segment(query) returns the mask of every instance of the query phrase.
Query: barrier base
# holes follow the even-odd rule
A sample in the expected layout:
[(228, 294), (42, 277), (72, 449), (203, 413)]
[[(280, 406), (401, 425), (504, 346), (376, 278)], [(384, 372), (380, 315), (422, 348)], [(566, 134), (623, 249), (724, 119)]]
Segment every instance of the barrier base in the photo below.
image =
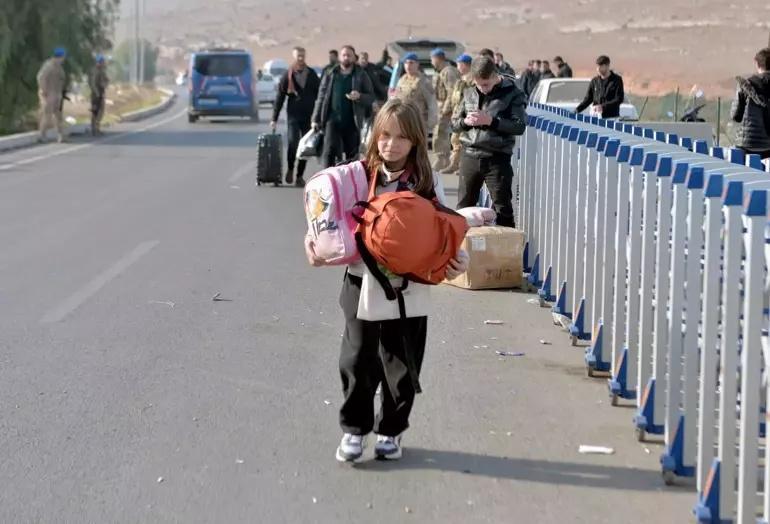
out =
[(655, 379), (651, 378), (646, 387), (638, 413), (634, 418), (634, 424), (636, 428), (636, 433), (638, 441), (644, 441), (647, 434), (653, 434), (660, 435), (664, 433), (664, 425), (654, 425), (654, 409), (655, 387)]
[(553, 313), (560, 315), (564, 317), (571, 318), (571, 312), (568, 311), (567, 303), (567, 282), (563, 282), (561, 286), (560, 291), (557, 298), (556, 303), (552, 309)]
[(719, 459), (714, 459), (706, 482), (704, 488), (703, 492), (699, 494), (699, 500), (693, 510), (696, 520), (699, 524), (725, 524), (729, 522), (728, 520), (722, 520), (720, 516), (720, 471), (721, 465)]
[(540, 306), (543, 307), (545, 306), (547, 302), (554, 302), (555, 298), (553, 295), (551, 290), (552, 286), (552, 267), (549, 266), (546, 272), (545, 278), (541, 287), (538, 291), (538, 295), (540, 302)]
[(603, 324), (599, 324), (596, 328), (592, 343), (586, 350), (584, 359), (586, 364), (588, 377), (593, 377), (596, 371), (603, 372), (610, 371), (611, 367), (610, 362), (604, 361), (602, 357), (603, 341)]
[(618, 398), (630, 400), (635, 400), (637, 396), (636, 391), (628, 389), (628, 348), (625, 347), (618, 361), (612, 378), (608, 382), (608, 387), (613, 406), (617, 405)]
[(542, 285), (539, 268), (540, 264), (540, 255), (538, 252), (535, 257), (532, 267), (527, 279), (530, 284), (538, 288)]
[(586, 332), (584, 328), (585, 318), (585, 300), (581, 299), (580, 303), (574, 317), (574, 322), (570, 325), (569, 330), (572, 340), (572, 345), (576, 347), (578, 340), (590, 340), (590, 334)]
[(676, 482), (676, 477), (693, 477), (695, 474), (695, 466), (684, 466), (684, 416), (682, 415), (679, 419), (672, 443), (667, 448), (665, 453), (661, 456), (660, 461), (662, 468), (662, 475), (666, 485), (672, 485)]

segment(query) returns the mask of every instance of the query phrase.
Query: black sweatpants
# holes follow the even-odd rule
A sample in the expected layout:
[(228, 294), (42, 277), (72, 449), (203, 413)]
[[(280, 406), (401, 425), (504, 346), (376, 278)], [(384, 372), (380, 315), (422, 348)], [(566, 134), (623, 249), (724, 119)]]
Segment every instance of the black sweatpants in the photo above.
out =
[[(403, 342), (400, 320), (373, 322), (358, 320), (357, 315), (362, 279), (346, 274), (340, 297), (340, 304), (344, 313), (346, 324), (342, 342), (339, 365), (344, 399), (340, 412), (340, 424), (343, 432), (358, 435), (366, 435), (373, 430), (377, 435), (397, 436), (409, 427), (408, 421), (416, 393), (406, 363), (406, 349)], [(416, 317), (405, 320), (405, 331), (409, 350), (412, 354), (418, 373), (421, 368), (424, 355), (427, 331), (427, 317)], [(382, 406), (375, 422), (374, 399), (377, 387), (382, 381)], [(395, 398), (391, 389), (396, 389)]]
[(323, 152), (323, 157), (326, 167), (330, 167), (336, 165), (343, 160), (343, 154), (345, 160), (355, 160), (359, 157), (360, 141), (360, 134), (355, 124), (351, 126), (342, 126), (332, 119), (327, 122), (325, 129)]
[(293, 171), (296, 163), (297, 170), (295, 175), (299, 178), (303, 176), (307, 161), (303, 159), (296, 160), (297, 149), (300, 139), (311, 129), (311, 121), (309, 117), (305, 120), (295, 119), (291, 119), (287, 121), (288, 133), (287, 142), (288, 140), (287, 162), (289, 171)]
[(485, 181), (493, 202), (493, 207), (497, 215), (497, 225), (507, 227), (515, 227), (512, 203), (512, 194), (513, 172), (510, 155), (497, 155), (486, 158), (476, 158), (463, 152), (461, 157), (459, 170), (460, 180), (458, 208), (472, 207), (477, 205), (482, 186)]

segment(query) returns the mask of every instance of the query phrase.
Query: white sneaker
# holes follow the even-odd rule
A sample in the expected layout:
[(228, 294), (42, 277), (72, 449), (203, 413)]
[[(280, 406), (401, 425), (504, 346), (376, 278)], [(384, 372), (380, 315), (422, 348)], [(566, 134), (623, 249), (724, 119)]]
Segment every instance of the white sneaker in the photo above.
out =
[(366, 443), (366, 436), (345, 433), (336, 452), (336, 460), (340, 462), (349, 462), (356, 463), (361, 461), (362, 459)]
[(402, 445), (401, 447), (402, 434), (394, 437), (378, 435), (375, 447), (375, 455), (378, 460), (399, 460), (402, 456)]

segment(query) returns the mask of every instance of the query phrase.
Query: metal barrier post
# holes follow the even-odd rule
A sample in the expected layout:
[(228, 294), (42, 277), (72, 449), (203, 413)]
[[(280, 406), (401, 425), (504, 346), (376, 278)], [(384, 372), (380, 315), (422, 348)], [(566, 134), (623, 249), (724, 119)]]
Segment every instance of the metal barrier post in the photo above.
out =
[[(588, 220), (590, 207), (588, 203), (593, 193), (595, 199), (595, 191), (590, 182), (596, 161), (596, 155), (595, 148), (598, 141), (598, 134), (592, 132), (587, 135), (585, 146), (581, 147), (579, 169), (580, 177), (577, 195), (578, 217), (576, 221), (576, 239), (574, 291), (573, 322), (570, 326), (570, 333), (573, 345), (576, 345), (578, 340), (587, 340), (590, 336), (590, 320), (586, 318), (586, 291), (588, 282), (587, 277), (589, 273), (586, 252), (590, 227)], [(580, 260), (586, 262), (581, 265)]]
[[(622, 173), (619, 182), (618, 233), (615, 278), (616, 300), (615, 317), (617, 330), (623, 327), (620, 321), (625, 306), (625, 346), (616, 345), (612, 348), (621, 351), (620, 357), (615, 357), (613, 361), (615, 366), (613, 376), (609, 383), (609, 388), (613, 406), (617, 404), (617, 398), (635, 399), (638, 391), (636, 381), (638, 370), (639, 327), (642, 245), (642, 226), (643, 184), (642, 164), (644, 159), (644, 150), (640, 147), (631, 148), (629, 161), (630, 169), (630, 180), (626, 183)], [(625, 283), (626, 251), (627, 253), (628, 281)], [(627, 215), (627, 229), (622, 222)], [(625, 199), (622, 193), (630, 191), (630, 199), (627, 193)], [(624, 148), (629, 146), (621, 146), (621, 157)], [(625, 240), (625, 230), (629, 239)], [(620, 293), (625, 289), (625, 297)]]
[(717, 468), (719, 475), (716, 480), (719, 487), (719, 511), (721, 515), (732, 515), (736, 504), (735, 482), (736, 468), (736, 412), (739, 332), (740, 326), (740, 317), (739, 313), (743, 226), (741, 212), (743, 196), (743, 184), (739, 181), (728, 182), (723, 200), (725, 218), (724, 227), (724, 278), (722, 286), (722, 325), (720, 353), (721, 357), (720, 367), (719, 422), (718, 462), (712, 467), (712, 474), (716, 474), (714, 466)]
[[(593, 295), (595, 328), (594, 344), (586, 350), (585, 359), (588, 375), (593, 377), (594, 371), (610, 371), (613, 360), (607, 356), (612, 353), (604, 350), (605, 347), (612, 347), (613, 313), (612, 294), (614, 283), (614, 250), (619, 165), (617, 159), (620, 141), (616, 139), (608, 139), (603, 150), (603, 156), (600, 160), (598, 200), (596, 221), (597, 243), (595, 258), (595, 282)], [(610, 344), (604, 344), (605, 338)]]
[(723, 175), (714, 174), (709, 177), (705, 193), (706, 202), (705, 235), (705, 250), (703, 276), (702, 335), (700, 345), (701, 360), (698, 435), (698, 492), (705, 492), (709, 468), (714, 459), (714, 433), (716, 410), (719, 315), (720, 299), (720, 268), (722, 252), (721, 230), (722, 226), (722, 213)]
[[(571, 198), (575, 192), (578, 167), (579, 152), (578, 139), (580, 131), (577, 127), (570, 127), (567, 138), (568, 142), (566, 158), (566, 165), (567, 175), (561, 201), (562, 210), (566, 213), (566, 224), (562, 224), (559, 243), (560, 279), (558, 283), (559, 287), (559, 292), (553, 312), (557, 315), (566, 319), (571, 319), (573, 310), (569, 292), (570, 286), (575, 284), (570, 281), (573, 275), (572, 269), (574, 262), (572, 255), (571, 243), (574, 238), (576, 210), (576, 206), (571, 204)], [(565, 322), (564, 328), (569, 328), (569, 323)]]
[[(672, 485), (677, 477), (694, 476), (694, 460), (685, 464), (684, 449), (684, 415), (681, 408), (683, 383), (682, 364), (684, 343), (682, 330), (684, 319), (682, 315), (685, 311), (686, 256), (696, 257), (700, 247), (688, 250), (686, 246), (691, 246), (687, 241), (687, 219), (701, 221), (701, 216), (689, 216), (687, 188), (685, 184), (690, 167), (688, 163), (677, 162), (672, 179), (673, 189), (673, 214), (670, 265), (670, 280), (663, 289), (668, 289), (668, 300), (663, 300), (661, 294), (657, 293), (657, 307), (667, 308), (670, 315), (670, 321), (667, 327), (667, 360), (661, 352), (657, 356), (666, 360), (668, 365), (665, 404), (665, 438), (666, 450), (661, 459), (662, 473), (666, 485)], [(662, 231), (662, 239), (666, 238), (666, 232)], [(660, 273), (667, 273), (665, 265)], [(658, 242), (666, 242), (659, 237)], [(697, 379), (693, 375), (690, 380)]]
[[(767, 222), (767, 193), (764, 189), (750, 192), (745, 211), (745, 218), (747, 223), (745, 273), (744, 289), (745, 295), (743, 314), (743, 339), (740, 370), (741, 380), (738, 502), (737, 521), (741, 523), (756, 522), (756, 500), (759, 460), (759, 436), (760, 390), (762, 379), (762, 316), (766, 267), (765, 260), (765, 229)], [(765, 486), (763, 490), (769, 490), (770, 486)], [(768, 508), (766, 503), (765, 508), (766, 516)], [(728, 309), (725, 314), (732, 314)], [(766, 495), (763, 502), (767, 503)]]
[[(642, 314), (642, 338), (648, 341), (650, 328), (652, 326), (652, 374), (646, 386), (639, 411), (635, 419), (638, 440), (644, 440), (646, 433), (660, 434), (664, 431), (663, 417), (665, 394), (665, 355), (668, 329), (667, 314), (667, 294), (669, 290), (669, 278), (668, 269), (670, 262), (671, 211), (672, 199), (672, 158), (667, 156), (661, 156), (657, 172), (657, 212), (651, 211), (657, 218), (657, 226), (654, 231), (657, 233), (655, 265), (655, 298), (654, 319), (651, 326), (644, 322), (646, 316)], [(654, 239), (650, 238), (651, 245)]]

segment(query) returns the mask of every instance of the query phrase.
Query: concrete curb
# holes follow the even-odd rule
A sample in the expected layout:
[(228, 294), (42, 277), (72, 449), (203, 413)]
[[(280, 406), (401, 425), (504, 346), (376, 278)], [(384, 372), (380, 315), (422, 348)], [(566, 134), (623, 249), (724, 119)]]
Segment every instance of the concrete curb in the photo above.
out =
[(172, 91), (164, 88), (157, 89), (166, 95), (161, 102), (154, 106), (136, 111), (120, 115), (120, 122), (133, 122), (142, 120), (154, 116), (167, 110), (173, 103), (176, 98), (176, 94)]
[[(118, 119), (122, 122), (134, 122), (149, 118), (165, 111), (173, 104), (176, 98), (176, 94), (171, 90), (160, 88), (159, 90), (165, 95), (160, 103), (154, 106), (140, 110), (120, 115)], [(38, 133), (34, 131), (16, 134), (0, 138), (0, 152), (3, 152), (32, 146), (38, 144)], [(88, 133), (90, 126), (87, 124), (76, 124), (67, 126), (67, 135), (83, 135)], [(49, 130), (46, 136), (47, 139), (54, 140), (56, 135), (54, 130)]]

